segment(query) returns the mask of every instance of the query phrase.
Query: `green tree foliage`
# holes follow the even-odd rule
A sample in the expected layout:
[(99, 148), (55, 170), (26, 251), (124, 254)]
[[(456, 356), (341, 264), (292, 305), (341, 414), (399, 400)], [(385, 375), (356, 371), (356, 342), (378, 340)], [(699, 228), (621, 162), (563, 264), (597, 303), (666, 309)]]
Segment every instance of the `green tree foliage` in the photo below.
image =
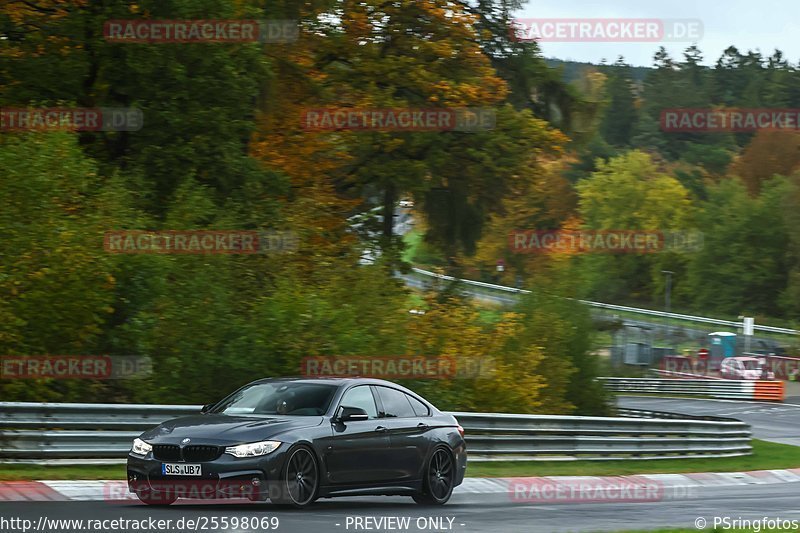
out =
[[(600, 383), (595, 380), (598, 374), (597, 359), (591, 352), (591, 319), (588, 308), (563, 296), (575, 294), (575, 288), (564, 287), (564, 282), (555, 280), (547, 289), (539, 288), (523, 298), (519, 311), (523, 316), (523, 327), (519, 335), (518, 346), (532, 345), (541, 346), (545, 357), (542, 363), (542, 372), (547, 378), (547, 386), (542, 393), (546, 405), (551, 407), (547, 411), (594, 416), (608, 415), (607, 394)], [(568, 401), (570, 405), (564, 404), (564, 398)]]
[(606, 84), (607, 97), (609, 102), (605, 110), (605, 115), (600, 126), (600, 133), (607, 142), (616, 147), (628, 146), (636, 126), (637, 116), (634, 87), (629, 67), (621, 56), (616, 63), (608, 70), (609, 74)]
[[(114, 261), (103, 249), (103, 232), (116, 221), (127, 217), (126, 191), (119, 179), (100, 177), (94, 162), (84, 156), (73, 134), (42, 135), (23, 133), (0, 136), (0, 296), (0, 353), (11, 355), (71, 354), (93, 354), (104, 332), (103, 325), (113, 311), (116, 283)], [(53, 385), (52, 391), (42, 383), (16, 382), (8, 384), (10, 395), (31, 385), (42, 400), (63, 395), (85, 398), (90, 389), (62, 381)]]
[[(607, 163), (600, 164), (598, 170), (575, 186), (579, 196), (579, 215), (589, 230), (643, 230), (666, 233), (691, 228), (692, 211), (689, 193), (674, 177), (659, 171), (648, 154), (633, 151), (612, 159)], [(576, 260), (590, 296), (606, 301), (612, 301), (631, 296), (646, 298), (656, 293), (661, 267), (676, 260), (673, 251), (646, 255), (590, 253)]]
[(705, 235), (704, 247), (691, 257), (688, 273), (688, 288), (694, 299), (695, 306), (711, 311), (729, 314), (762, 313), (773, 316), (780, 313), (778, 296), (787, 284), (787, 270), (785, 252), (788, 236), (784, 216), (783, 200), (790, 190), (784, 178), (777, 178), (765, 184), (759, 196), (752, 198), (739, 180), (724, 180), (709, 190), (709, 198), (698, 215), (698, 222)]
[(261, 171), (247, 155), (248, 140), (254, 129), (254, 104), (268, 76), (268, 61), (258, 44), (195, 43), (191, 44), (138, 44), (109, 42), (103, 37), (104, 22), (113, 19), (216, 19), (255, 18), (256, 10), (238, 11), (233, 3), (220, 0), (174, 1), (147, 0), (133, 4), (120, 0), (71, 0), (67, 2), (25, 2), (13, 0), (8, 32), (10, 36), (3, 74), (9, 81), (0, 92), (0, 102), (40, 106), (73, 105), (84, 107), (134, 107), (143, 112), (145, 126), (140, 131), (81, 135), (81, 142), (88, 154), (96, 158), (103, 174), (121, 168), (140, 177), (138, 203), (148, 212), (163, 218), (174, 193), (186, 179), (212, 186), (220, 203), (259, 176)]
[(782, 201), (782, 212), (787, 233), (786, 252), (786, 265), (788, 269), (788, 279), (785, 289), (780, 293), (779, 302), (781, 308), (787, 317), (793, 320), (800, 320), (800, 211), (797, 207), (800, 203), (800, 174), (794, 174), (788, 179), (790, 186)]
[[(436, 0), (387, 2), (245, 0), (241, 1), (11, 0), (0, 18), (0, 104), (12, 107), (36, 106), (135, 107), (144, 113), (144, 128), (135, 132), (32, 133), (4, 134), (0, 141), (0, 348), (5, 355), (98, 354), (147, 356), (153, 361), (153, 373), (135, 379), (98, 382), (7, 380), (0, 382), (4, 400), (184, 402), (205, 403), (257, 377), (298, 374), (303, 357), (318, 355), (404, 355), (493, 358), (495, 371), (472, 379), (409, 383), (445, 408), (565, 413), (602, 410), (603, 391), (592, 386), (586, 324), (572, 325), (567, 311), (554, 305), (504, 315), (498, 323), (488, 325), (470, 304), (442, 293), (427, 295), (425, 316), (409, 314), (410, 292), (392, 275), (398, 261), (387, 252), (373, 265), (359, 265), (360, 245), (347, 230), (347, 217), (357, 203), (381, 202), (389, 216), (401, 195), (412, 194), (428, 219), (428, 240), (454, 257), (472, 251), (486, 220), (503, 209), (502, 200), (524, 187), (543, 162), (560, 154), (568, 139), (551, 125), (568, 126), (577, 95), (544, 63), (535, 44), (514, 45), (506, 55), (508, 15), (488, 1), (469, 6)], [(300, 237), (299, 251), (276, 255), (117, 255), (104, 252), (102, 236), (109, 229), (264, 229), (292, 230)], [(480, 133), (336, 132), (316, 135), (301, 131), (299, 117), (305, 108), (348, 107), (486, 107), (497, 111), (497, 127)], [(107, 42), (101, 31), (108, 19), (297, 18), (303, 29), (299, 42), (283, 45), (248, 43), (136, 44)], [(385, 217), (384, 234), (391, 237), (391, 216)]]

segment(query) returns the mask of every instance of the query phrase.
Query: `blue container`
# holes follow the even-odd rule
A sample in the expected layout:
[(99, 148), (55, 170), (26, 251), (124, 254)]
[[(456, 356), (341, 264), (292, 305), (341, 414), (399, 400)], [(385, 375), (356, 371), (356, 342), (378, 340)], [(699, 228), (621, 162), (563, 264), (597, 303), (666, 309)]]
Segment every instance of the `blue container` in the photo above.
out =
[(721, 358), (736, 357), (737, 337), (736, 333), (724, 332), (715, 332), (709, 334), (710, 356), (713, 358)]

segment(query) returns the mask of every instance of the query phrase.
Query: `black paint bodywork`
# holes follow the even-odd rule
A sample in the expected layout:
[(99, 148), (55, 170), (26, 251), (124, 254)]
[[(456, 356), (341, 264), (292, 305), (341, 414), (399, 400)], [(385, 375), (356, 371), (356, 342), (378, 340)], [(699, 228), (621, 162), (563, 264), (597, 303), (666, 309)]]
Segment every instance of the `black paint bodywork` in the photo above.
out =
[[(231, 488), (241, 485), (251, 499), (267, 500), (269, 490), (252, 491), (251, 483), (257, 478), (261, 487), (271, 487), (278, 482), (289, 451), (302, 444), (310, 447), (316, 456), (320, 478), (318, 497), (365, 495), (412, 495), (422, 491), (424, 472), (435, 449), (445, 447), (452, 453), (456, 469), (454, 487), (462, 483), (466, 468), (467, 456), (465, 443), (454, 417), (443, 413), (408, 389), (388, 381), (366, 378), (330, 378), (300, 379), (278, 378), (254, 382), (330, 383), (337, 387), (326, 413), (320, 416), (247, 415), (233, 416), (213, 413), (213, 405), (207, 413), (173, 419), (143, 433), (140, 438), (153, 446), (167, 445), (178, 446), (181, 452), (177, 455), (161, 454), (174, 460), (157, 460), (153, 450), (144, 457), (129, 452), (127, 464), (129, 488), (134, 492), (143, 486), (155, 492), (166, 482), (198, 482), (217, 487), (218, 495), (235, 495)], [(361, 385), (391, 387), (422, 401), (430, 410), (430, 416), (397, 417), (342, 422), (336, 418), (342, 397), (349, 389)], [(224, 447), (264, 440), (275, 440), (283, 443), (273, 452), (261, 457), (239, 458), (223, 453)], [(161, 476), (162, 462), (201, 463), (202, 477)], [(190, 438), (188, 446), (197, 447), (190, 450), (181, 441)], [(210, 460), (182, 460), (184, 456)]]

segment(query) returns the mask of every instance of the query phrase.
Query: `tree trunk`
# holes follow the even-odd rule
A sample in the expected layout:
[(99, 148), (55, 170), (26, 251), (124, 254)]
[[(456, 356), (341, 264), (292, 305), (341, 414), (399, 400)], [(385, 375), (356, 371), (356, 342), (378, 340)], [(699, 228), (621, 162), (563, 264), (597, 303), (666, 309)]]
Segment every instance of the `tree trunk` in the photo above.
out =
[(388, 183), (384, 191), (383, 206), (383, 237), (391, 238), (393, 234), (394, 214), (397, 193), (394, 184)]

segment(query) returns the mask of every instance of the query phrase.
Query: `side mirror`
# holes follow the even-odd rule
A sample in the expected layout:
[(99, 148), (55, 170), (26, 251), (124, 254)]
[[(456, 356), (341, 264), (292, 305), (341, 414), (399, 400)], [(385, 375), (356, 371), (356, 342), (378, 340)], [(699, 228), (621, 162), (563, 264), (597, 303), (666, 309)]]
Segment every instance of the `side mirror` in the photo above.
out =
[(342, 422), (351, 421), (367, 420), (369, 416), (365, 410), (360, 408), (354, 407), (350, 407), (342, 406), (339, 411), (339, 415), (338, 420)]
[(214, 405), (213, 403), (211, 404), (205, 404), (201, 409), (200, 413), (202, 414), (206, 414)]

